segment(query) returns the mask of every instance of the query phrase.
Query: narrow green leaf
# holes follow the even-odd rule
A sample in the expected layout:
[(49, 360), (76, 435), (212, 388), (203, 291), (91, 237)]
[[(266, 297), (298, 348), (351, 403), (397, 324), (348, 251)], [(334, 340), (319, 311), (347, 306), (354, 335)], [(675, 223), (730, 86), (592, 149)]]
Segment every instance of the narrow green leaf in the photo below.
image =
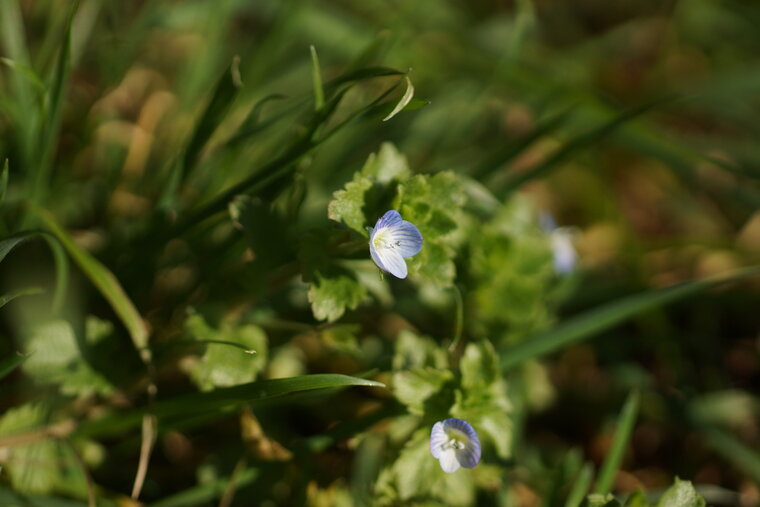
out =
[(14, 355), (0, 360), (0, 379), (4, 378), (22, 364), (29, 356), (23, 354), (17, 353)]
[[(219, 498), (224, 494), (231, 477), (226, 477), (203, 483), (180, 492), (167, 498), (151, 503), (152, 507), (185, 507), (197, 505), (206, 505)], [(243, 470), (235, 476), (235, 483), (239, 489), (256, 480), (259, 474), (259, 469), (251, 467)]]
[(414, 95), (414, 88), (408, 76), (405, 77), (406, 87), (404, 94), (401, 99), (394, 108), (382, 121), (388, 121), (400, 112), (409, 104), (412, 99)]
[(41, 288), (33, 287), (19, 290), (0, 296), (0, 308), (1, 308), (11, 301), (21, 296), (29, 295), (33, 295), (40, 294), (44, 292)]
[(592, 145), (638, 117), (666, 103), (671, 102), (673, 98), (667, 97), (638, 106), (623, 112), (588, 132), (583, 133), (575, 137), (554, 153), (545, 161), (533, 169), (512, 178), (501, 191), (497, 192), (499, 198), (508, 195), (525, 183), (534, 179), (545, 176), (558, 165), (569, 158), (578, 151)]
[(638, 409), (640, 396), (638, 391), (633, 391), (629, 395), (620, 414), (617, 427), (612, 445), (602, 465), (596, 484), (595, 493), (605, 495), (610, 492), (613, 485), (615, 476), (619, 468), (624, 456), (625, 450), (633, 430), (638, 413)]
[(720, 277), (688, 282), (665, 288), (647, 291), (629, 296), (584, 313), (553, 329), (528, 339), (509, 349), (503, 353), (502, 368), (509, 369), (529, 359), (533, 359), (560, 349), (570, 344), (581, 341), (610, 328), (644, 311), (665, 305), (707, 289), (730, 282), (746, 279), (760, 274), (760, 266), (753, 266)]
[(705, 435), (708, 443), (717, 453), (723, 456), (725, 460), (732, 464), (752, 478), (755, 482), (760, 483), (760, 454), (756, 449), (752, 449), (730, 433), (726, 431), (709, 424), (698, 424), (698, 426)]
[[(178, 417), (196, 414), (203, 411), (211, 411), (245, 403), (254, 406), (269, 399), (303, 391), (354, 386), (377, 387), (385, 387), (383, 383), (340, 374), (316, 374), (296, 377), (258, 381), (240, 385), (216, 389), (208, 392), (195, 393), (156, 403), (149, 411), (160, 418)], [(112, 415), (93, 421), (83, 423), (76, 432), (80, 435), (116, 434), (140, 424), (147, 408), (130, 412)]]
[(7, 158), (4, 163), (2, 172), (0, 175), (0, 206), (4, 200), (7, 189), (8, 181), (9, 163)]
[(30, 67), (12, 59), (4, 57), (0, 59), (4, 64), (17, 73), (33, 86), (34, 90), (41, 96), (46, 92), (46, 86), (34, 70)]
[(34, 209), (45, 225), (64, 247), (71, 257), (110, 304), (129, 332), (134, 345), (145, 362), (150, 361), (150, 351), (147, 347), (148, 341), (148, 334), (145, 324), (129, 298), (112, 272), (90, 254), (75, 243), (67, 232), (58, 224), (53, 216), (46, 211)]
[(582, 503), (589, 488), (593, 477), (593, 465), (587, 461), (579, 472), (565, 503), (565, 507), (577, 507)]
[(0, 263), (4, 259), (7, 254), (16, 247), (28, 241), (37, 237), (41, 237), (46, 240), (52, 252), (56, 269), (56, 287), (52, 304), (54, 313), (58, 312), (62, 306), (68, 280), (68, 266), (65, 255), (61, 246), (55, 237), (45, 232), (39, 231), (26, 231), (11, 236), (0, 241)]
[(314, 45), (310, 45), (310, 50), (311, 60), (312, 80), (314, 99), (314, 105), (315, 111), (320, 111), (324, 106), (324, 93), (319, 62), (318, 56)]
[(21, 232), (0, 241), (0, 263), (6, 256), (6, 255), (16, 247), (32, 239), (39, 234), (35, 232)]

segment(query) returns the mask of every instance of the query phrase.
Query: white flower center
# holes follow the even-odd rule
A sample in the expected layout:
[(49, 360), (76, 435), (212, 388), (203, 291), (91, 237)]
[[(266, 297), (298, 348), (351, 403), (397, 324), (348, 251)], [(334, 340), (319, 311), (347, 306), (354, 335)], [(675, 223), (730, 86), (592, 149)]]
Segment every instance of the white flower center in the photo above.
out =
[(460, 450), (465, 448), (465, 444), (462, 442), (454, 438), (452, 438), (447, 442), (446, 442), (441, 446), (445, 450), (451, 449), (456, 450)]
[(373, 245), (376, 250), (381, 248), (386, 249), (394, 249), (400, 245), (400, 241), (391, 241), (392, 234), (388, 227), (384, 227), (375, 233), (373, 240)]

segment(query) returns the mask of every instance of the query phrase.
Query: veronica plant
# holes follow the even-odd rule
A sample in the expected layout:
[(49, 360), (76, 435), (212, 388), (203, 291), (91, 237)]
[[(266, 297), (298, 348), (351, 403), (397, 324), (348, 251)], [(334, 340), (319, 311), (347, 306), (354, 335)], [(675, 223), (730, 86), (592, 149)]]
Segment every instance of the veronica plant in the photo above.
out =
[(430, 451), (434, 458), (438, 459), (444, 472), (451, 473), (457, 471), (460, 467), (473, 468), (479, 463), (481, 455), (481, 446), (476, 432), (469, 423), (461, 419), (450, 418), (436, 423), (431, 430), (430, 445)]
[(369, 244), (370, 254), (376, 265), (382, 270), (390, 273), (398, 278), (405, 279), (408, 273), (408, 269), (404, 258), (414, 256), (422, 250), (423, 240), (422, 235), (415, 225), (407, 221), (403, 220), (399, 212), (395, 210), (389, 210), (377, 221), (375, 227), (369, 230), (370, 239)]

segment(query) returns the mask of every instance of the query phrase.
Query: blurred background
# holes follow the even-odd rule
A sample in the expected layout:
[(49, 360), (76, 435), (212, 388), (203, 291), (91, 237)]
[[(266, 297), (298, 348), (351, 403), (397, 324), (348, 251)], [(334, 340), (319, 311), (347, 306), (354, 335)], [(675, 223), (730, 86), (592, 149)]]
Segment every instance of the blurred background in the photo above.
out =
[[(490, 338), (502, 363), (513, 347), (587, 312), (632, 294), (739, 272), (760, 262), (760, 4), (735, 0), (601, 0), (341, 1), (57, 1), (3, 0), (0, 7), (0, 161), (8, 160), (0, 230), (0, 275), (3, 375), (0, 391), (0, 504), (27, 505), (131, 504), (147, 422), (129, 428), (66, 429), (61, 421), (88, 421), (178, 395), (251, 381), (318, 373), (340, 373), (392, 383), (394, 343), (404, 330), (426, 335), (443, 347), (452, 339), (451, 286), (457, 286), (466, 339)], [(639, 411), (611, 487), (619, 496), (642, 489), (652, 502), (679, 477), (693, 482), (710, 505), (760, 506), (760, 281), (756, 271), (741, 281), (651, 305), (625, 321), (504, 372), (506, 383), (522, 387), (511, 399), (515, 413), (512, 452), (475, 478), (476, 495), (463, 500), (486, 505), (562, 505), (588, 464), (598, 471), (613, 447), (621, 409), (630, 391), (640, 393)], [(447, 504), (446, 498), (379, 493), (373, 486), (404, 445), (393, 438), (405, 409), (387, 389), (357, 387), (252, 409), (244, 407), (183, 420), (164, 432), (160, 424), (139, 500), (162, 505), (258, 505)], [(413, 174), (431, 176), (449, 170), (503, 209), (507, 243), (452, 239), (450, 258), (458, 276), (443, 283), (379, 284), (369, 268), (366, 301), (320, 315), (299, 277), (315, 286), (305, 271), (312, 231), (334, 230), (327, 218), (327, 205), (383, 143), (392, 143)], [(542, 213), (551, 215), (578, 255), (568, 271), (551, 272), (551, 243), (532, 251)], [(342, 76), (367, 68), (328, 116), (314, 113), (314, 64), (318, 64), (328, 105)], [(415, 100), (389, 121), (380, 121), (403, 95), (404, 80), (386, 96), (381, 115), (369, 105), (400, 78), (385, 69), (397, 69), (413, 83)], [(477, 231), (491, 220), (468, 205), (461, 226)], [(110, 277), (116, 279), (139, 315), (133, 326)], [(233, 347), (193, 344), (194, 340), (233, 342), (258, 353), (250, 360)], [(301, 152), (299, 138), (335, 131)], [(259, 198), (278, 213), (257, 212)], [(234, 201), (253, 187), (252, 201)], [(12, 439), (38, 429), (31, 441)], [(225, 193), (242, 180), (252, 185)]]

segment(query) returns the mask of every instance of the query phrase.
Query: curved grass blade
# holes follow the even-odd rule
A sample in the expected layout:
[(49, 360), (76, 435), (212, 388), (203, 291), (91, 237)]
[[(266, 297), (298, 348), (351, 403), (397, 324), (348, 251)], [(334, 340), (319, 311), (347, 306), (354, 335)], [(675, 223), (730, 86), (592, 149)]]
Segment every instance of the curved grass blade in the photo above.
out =
[(43, 237), (47, 242), (52, 252), (56, 270), (56, 287), (52, 305), (54, 313), (57, 313), (62, 307), (68, 281), (68, 265), (65, 254), (61, 246), (58, 242), (56, 238), (42, 231), (26, 231), (11, 236), (0, 241), (0, 263), (6, 256), (6, 255), (16, 247), (28, 241), (37, 237)]
[(587, 462), (581, 469), (574, 483), (565, 503), (565, 507), (578, 507), (583, 501), (590, 487), (593, 476), (593, 465)]
[(510, 194), (528, 181), (545, 176), (558, 165), (580, 150), (592, 145), (638, 117), (654, 109), (675, 100), (671, 97), (665, 97), (627, 110), (588, 132), (579, 135), (572, 139), (543, 162), (531, 170), (514, 177), (508, 181), (504, 188), (496, 192), (498, 198), (503, 198)]
[(160, 201), (162, 207), (170, 207), (179, 188), (186, 179), (188, 174), (197, 162), (202, 149), (224, 119), (239, 90), (242, 86), (239, 69), (240, 58), (236, 56), (232, 62), (219, 79), (210, 100), (203, 111), (180, 157), (172, 164), (168, 182), (165, 187)]
[(0, 379), (4, 378), (22, 364), (22, 363), (30, 356), (18, 353), (17, 354), (6, 358), (0, 361)]
[(314, 107), (315, 111), (320, 111), (324, 106), (325, 101), (324, 98), (324, 93), (320, 68), (318, 56), (314, 45), (310, 46), (312, 82), (314, 97)]
[(150, 350), (147, 346), (148, 334), (145, 324), (131, 301), (112, 272), (86, 251), (77, 245), (66, 231), (59, 225), (51, 214), (43, 210), (35, 210), (44, 224), (63, 246), (75, 262), (110, 304), (127, 329), (134, 344), (144, 362), (150, 362)]
[(394, 108), (382, 121), (384, 122), (389, 120), (395, 116), (400, 112), (405, 109), (412, 99), (414, 95), (414, 87), (411, 82), (411, 81), (407, 75), (405, 78), (406, 85), (406, 89), (403, 96)]
[(749, 278), (760, 274), (760, 266), (754, 266), (736, 271), (728, 275), (720, 277), (688, 282), (661, 289), (652, 290), (626, 297), (582, 314), (553, 329), (529, 339), (503, 352), (502, 368), (507, 369), (512, 368), (529, 359), (533, 359), (560, 349), (568, 345), (588, 338), (632, 317), (641, 312), (668, 304), (707, 289), (730, 282)]
[(624, 456), (625, 450), (633, 430), (638, 413), (640, 396), (638, 391), (634, 391), (629, 394), (620, 415), (617, 427), (612, 445), (602, 465), (596, 484), (595, 493), (605, 495), (610, 492), (617, 472)]
[(44, 292), (41, 288), (33, 287), (19, 290), (0, 296), (0, 308), (1, 308), (11, 301), (21, 296), (31, 295), (35, 295), (40, 294)]
[[(385, 387), (383, 383), (340, 374), (316, 374), (296, 377), (258, 381), (231, 387), (219, 388), (209, 392), (195, 393), (168, 400), (156, 402), (149, 411), (159, 418), (178, 417), (197, 414), (204, 411), (216, 411), (231, 406), (245, 404), (253, 406), (268, 400), (303, 391), (354, 386), (377, 387)], [(104, 434), (116, 434), (139, 425), (147, 408), (126, 413), (111, 415), (98, 420), (83, 423), (75, 433), (90, 436)]]

